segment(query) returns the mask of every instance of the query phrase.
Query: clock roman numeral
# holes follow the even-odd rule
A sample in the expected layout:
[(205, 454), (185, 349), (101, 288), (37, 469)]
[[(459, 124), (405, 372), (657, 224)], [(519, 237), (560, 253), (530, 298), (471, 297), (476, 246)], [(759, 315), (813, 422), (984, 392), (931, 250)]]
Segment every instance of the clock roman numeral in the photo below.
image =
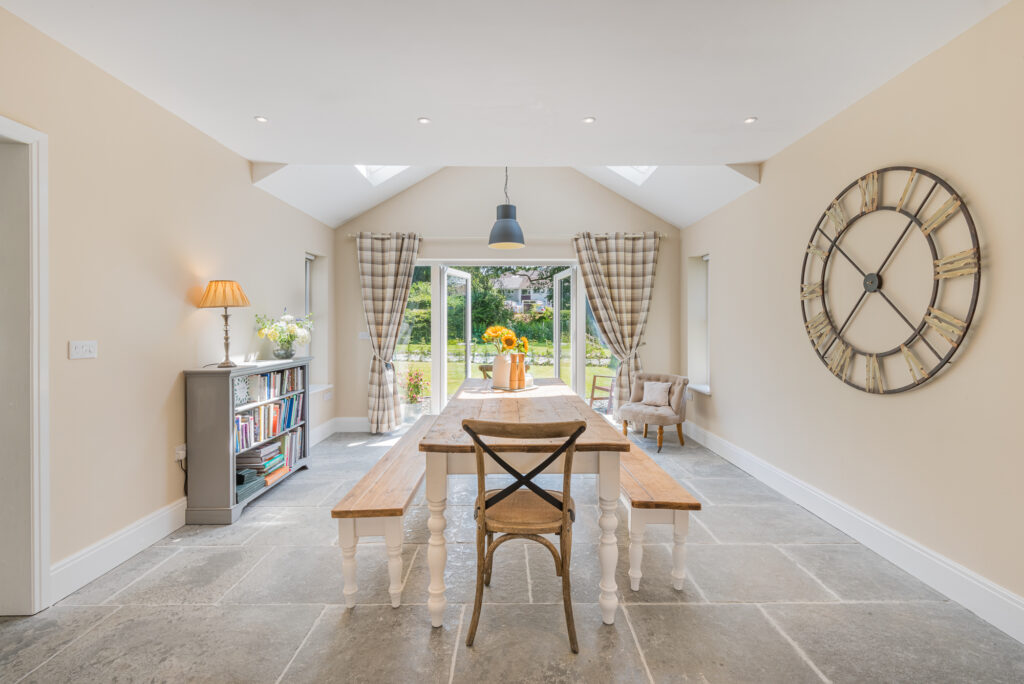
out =
[(826, 212), (827, 217), (833, 226), (835, 237), (838, 237), (845, 229), (847, 225), (847, 219), (844, 210), (837, 200), (834, 200), (832, 204)]
[(809, 284), (801, 284), (801, 300), (808, 300), (821, 297), (823, 293), (823, 285), (821, 281)]
[(878, 176), (877, 172), (872, 172), (858, 180), (858, 184), (861, 194), (861, 213), (873, 212), (877, 209), (879, 201), (879, 195)]
[(908, 197), (918, 171), (914, 169), (911, 171), (906, 184), (896, 208), (897, 212), (901, 211), (905, 202)]
[(807, 254), (818, 257), (824, 261), (828, 258), (828, 253), (818, 247), (812, 243), (809, 243), (806, 252)]
[(907, 364), (909, 371), (914, 383), (917, 384), (926, 380), (929, 376), (917, 356), (905, 345), (901, 343), (900, 347)]
[(977, 248), (972, 248), (934, 261), (934, 280), (947, 279), (977, 273), (979, 266)]
[(870, 393), (884, 393), (884, 388), (877, 355), (873, 354), (865, 356), (866, 370), (866, 375), (865, 390)]
[(938, 210), (922, 223), (921, 228), (922, 233), (927, 236), (936, 229), (941, 226), (953, 216), (960, 209), (961, 203), (960, 198), (954, 195), (949, 198)]
[(933, 307), (929, 307), (929, 313), (925, 315), (924, 321), (951, 345), (957, 347), (959, 341), (966, 329), (967, 324), (951, 315)]
[(826, 347), (835, 333), (828, 317), (824, 312), (820, 312), (815, 316), (806, 322), (805, 326), (809, 337), (816, 350), (820, 350)]
[(838, 344), (832, 349), (828, 357), (828, 368), (837, 377), (844, 381), (848, 379), (851, 366), (852, 346), (840, 340)]

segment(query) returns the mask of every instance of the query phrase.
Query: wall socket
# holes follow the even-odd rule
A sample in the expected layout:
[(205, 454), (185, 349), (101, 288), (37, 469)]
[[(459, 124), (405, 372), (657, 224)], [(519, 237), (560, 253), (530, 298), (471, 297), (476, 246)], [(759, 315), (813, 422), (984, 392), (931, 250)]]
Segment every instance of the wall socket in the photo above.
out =
[(358, 334), (358, 339), (363, 340), (368, 340), (370, 339), (370, 335), (368, 331), (359, 331)]
[(94, 358), (98, 358), (98, 345), (97, 341), (69, 341), (68, 346), (68, 357), (70, 360)]
[(329, 401), (333, 398), (333, 394), (332, 390), (328, 389), (323, 392), (323, 398), (325, 402)]
[(174, 461), (178, 462), (186, 460), (187, 449), (185, 444), (177, 446), (174, 450)]

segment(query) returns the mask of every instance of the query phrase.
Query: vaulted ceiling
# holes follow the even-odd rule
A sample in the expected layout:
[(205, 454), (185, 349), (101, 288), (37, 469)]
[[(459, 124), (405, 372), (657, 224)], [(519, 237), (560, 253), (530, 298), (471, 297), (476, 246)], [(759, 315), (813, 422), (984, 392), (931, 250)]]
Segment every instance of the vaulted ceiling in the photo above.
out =
[[(171, 3), (125, 0), (0, 0), (0, 4), (249, 160), (282, 164), (256, 182), (330, 224), (362, 211), (444, 165), (552, 165), (573, 167), (675, 224), (682, 226), (752, 181), (724, 165), (763, 161), (1000, 7), (1006, 0), (861, 0), (857, 3), (743, 0), (653, 0), (649, 2), (561, 0), (415, 2), (314, 0), (177, 0)], [(376, 187), (341, 168), (370, 163), (413, 167)], [(662, 166), (642, 187), (608, 175), (607, 164)], [(922, 117), (935, 103), (922, 103)]]

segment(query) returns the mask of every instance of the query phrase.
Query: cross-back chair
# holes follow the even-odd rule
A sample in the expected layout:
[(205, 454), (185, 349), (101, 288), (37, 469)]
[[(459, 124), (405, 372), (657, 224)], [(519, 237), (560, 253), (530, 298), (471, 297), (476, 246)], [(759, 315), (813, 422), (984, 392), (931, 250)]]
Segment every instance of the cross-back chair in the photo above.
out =
[[(523, 538), (540, 543), (550, 551), (555, 563), (556, 575), (562, 578), (563, 601), (570, 646), (573, 653), (578, 653), (571, 598), (570, 567), (572, 540), (572, 527), (575, 517), (575, 505), (571, 497), (571, 475), (576, 441), (586, 428), (585, 421), (541, 423), (506, 423), (464, 419), (462, 425), (475, 444), (478, 493), (475, 505), (477, 560), (477, 576), (474, 609), (465, 645), (472, 647), (480, 616), (484, 587), (490, 584), (494, 552), (502, 544), (512, 539)], [(484, 442), (483, 437), (523, 439), (563, 439), (562, 444), (527, 473), (521, 473), (506, 461), (496, 449)], [(543, 489), (532, 480), (562, 457), (562, 491)], [(488, 458), (514, 478), (515, 482), (502, 489), (487, 489), (485, 478)], [(559, 549), (547, 538), (543, 534), (554, 534), (559, 536)]]

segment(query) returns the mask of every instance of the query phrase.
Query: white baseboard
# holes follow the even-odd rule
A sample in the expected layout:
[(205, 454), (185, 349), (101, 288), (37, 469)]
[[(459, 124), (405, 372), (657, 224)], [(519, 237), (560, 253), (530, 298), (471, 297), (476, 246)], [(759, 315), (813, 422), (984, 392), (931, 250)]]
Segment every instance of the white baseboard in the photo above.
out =
[(824, 492), (792, 476), (751, 453), (717, 435), (687, 421), (683, 425), (684, 433), (793, 501), (807, 509), (930, 586), (968, 609), (1024, 644), (1024, 598), (998, 585), (967, 568), (924, 546)]
[(185, 524), (186, 498), (182, 497), (101, 540), (51, 566), (50, 603), (56, 603), (176, 530)]

